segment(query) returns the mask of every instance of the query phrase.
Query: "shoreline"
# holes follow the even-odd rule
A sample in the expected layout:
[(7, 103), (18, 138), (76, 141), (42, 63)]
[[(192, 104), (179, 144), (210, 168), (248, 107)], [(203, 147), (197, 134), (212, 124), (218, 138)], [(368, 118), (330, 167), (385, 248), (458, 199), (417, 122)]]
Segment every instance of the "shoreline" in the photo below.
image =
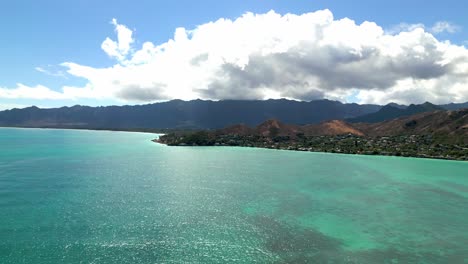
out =
[(170, 145), (161, 141), (160, 139), (153, 139), (152, 142), (163, 145), (171, 147), (191, 147), (195, 148), (200, 147), (235, 147), (242, 148), (263, 149), (280, 151), (303, 152), (326, 154), (348, 155), (363, 156), (389, 157), (402, 158), (408, 158), (430, 160), (440, 160), (460, 162), (468, 162), (468, 159), (457, 159), (444, 157), (430, 156), (419, 156), (387, 155), (379, 153), (379, 154), (354, 153), (333, 152), (321, 151), (300, 150), (280, 148), (273, 148), (253, 146), (240, 146), (218, 145), (209, 146), (207, 145)]
[[(468, 161), (468, 159), (458, 159), (446, 157), (434, 156), (412, 155), (405, 156), (403, 155), (387, 155), (380, 153), (376, 154), (364, 153), (350, 153), (338, 152), (324, 151), (302, 150), (286, 148), (260, 147), (262, 146), (244, 146), (240, 145), (236, 146), (224, 145), (216, 145), (212, 146), (206, 145), (171, 145), (164, 142), (158, 138), (150, 140), (155, 143), (173, 147), (237, 147), (246, 148), (265, 149), (286, 151), (319, 153), (330, 154), (352, 155), (367, 156), (395, 157), (404, 158), (430, 159), (435, 160), (439, 160), (460, 161), (458, 162)], [(139, 133), (165, 135), (168, 131), (159, 130), (149, 131), (145, 129), (127, 129), (105, 128), (76, 128), (54, 127), (32, 127), (10, 126), (0, 126), (0, 128), (25, 129), (40, 129), (61, 130), (94, 131), (120, 132)]]
[(127, 129), (105, 128), (78, 128), (72, 127), (74, 128), (60, 127), (32, 127), (12, 126), (0, 126), (0, 129), (4, 129), (2, 128), (9, 129), (7, 128), (14, 129), (33, 129), (54, 130), (68, 130), (89, 131), (97, 131), (118, 132), (129, 132), (138, 133), (157, 134), (162, 135), (166, 133), (168, 132), (163, 132), (163, 130), (158, 131), (154, 130), (155, 131), (150, 131), (142, 129), (141, 130), (137, 129), (133, 130), (134, 129)]

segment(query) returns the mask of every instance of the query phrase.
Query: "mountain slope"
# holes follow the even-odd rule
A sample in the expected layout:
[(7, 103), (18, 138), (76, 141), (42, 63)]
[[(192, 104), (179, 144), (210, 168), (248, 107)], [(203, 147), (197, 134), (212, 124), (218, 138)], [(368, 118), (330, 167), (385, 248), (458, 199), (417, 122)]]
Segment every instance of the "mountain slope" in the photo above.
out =
[(270, 119), (253, 128), (247, 126), (242, 124), (230, 126), (222, 129), (216, 130), (213, 134), (220, 135), (251, 135), (267, 137), (286, 136), (291, 138), (295, 138), (301, 134), (307, 136), (320, 136), (325, 135), (330, 136), (334, 135), (353, 134), (359, 136), (365, 136), (362, 132), (346, 122), (339, 120), (334, 120), (323, 122), (319, 124), (311, 124), (302, 126), (289, 124), (286, 124), (275, 119)]
[(301, 124), (318, 123), (326, 120), (350, 118), (378, 111), (382, 106), (374, 105), (342, 104), (336, 101), (323, 100), (303, 102), (281, 99), (280, 100), (252, 101), (235, 100), (219, 101), (207, 101), (199, 100), (187, 101), (175, 100), (167, 102), (144, 105), (128, 106), (90, 107), (82, 106), (66, 107), (51, 109), (40, 109), (36, 107), (9, 110), (0, 112), (0, 126), (43, 127), (74, 128), (158, 128), (221, 128), (233, 124), (243, 123), (252, 126), (268, 119), (278, 119), (290, 124)]
[(458, 110), (466, 108), (468, 108), (468, 102), (464, 102), (466, 103), (453, 103), (442, 105), (439, 106), (447, 110)]
[(468, 144), (468, 108), (466, 109), (451, 111), (443, 111), (427, 112), (378, 123), (370, 124), (363, 123), (353, 124), (353, 127), (361, 131), (368, 136), (386, 136), (409, 135), (432, 135), (441, 141), (454, 143), (458, 142)]
[(302, 127), (302, 128), (306, 135), (313, 135), (317, 136), (322, 135), (336, 135), (351, 134), (359, 136), (364, 136), (364, 133), (351, 125), (343, 121), (339, 120), (331, 120), (333, 121), (324, 122), (320, 124), (314, 125), (307, 125)]
[(455, 111), (441, 111), (427, 112), (378, 123), (361, 123), (349, 124), (342, 121), (335, 120), (313, 125), (298, 126), (285, 124), (277, 120), (267, 120), (253, 129), (244, 125), (232, 126), (224, 129), (213, 131), (206, 131), (170, 133), (160, 137), (154, 141), (172, 146), (239, 146), (306, 151), (376, 155), (385, 155), (458, 160), (468, 160), (468, 109)]
[(218, 130), (214, 134), (221, 135), (248, 135), (268, 137), (285, 136), (292, 138), (296, 138), (301, 134), (305, 136), (332, 136), (350, 134), (357, 136), (367, 137), (423, 135), (431, 135), (438, 138), (442, 142), (447, 142), (468, 144), (468, 108), (463, 110), (449, 111), (442, 110), (431, 112), (426, 112), (377, 123), (358, 123), (352, 124), (337, 120), (333, 120), (316, 124), (311, 124), (302, 126), (287, 124), (274, 119), (268, 120), (253, 128), (243, 125), (237, 125)]
[(347, 119), (348, 122), (355, 123), (363, 122), (366, 123), (376, 123), (400, 117), (413, 115), (418, 113), (435, 111), (440, 110), (445, 110), (441, 107), (427, 102), (420, 105), (416, 105), (412, 104), (406, 108), (397, 107), (391, 104), (382, 107), (379, 111), (358, 117), (354, 118)]

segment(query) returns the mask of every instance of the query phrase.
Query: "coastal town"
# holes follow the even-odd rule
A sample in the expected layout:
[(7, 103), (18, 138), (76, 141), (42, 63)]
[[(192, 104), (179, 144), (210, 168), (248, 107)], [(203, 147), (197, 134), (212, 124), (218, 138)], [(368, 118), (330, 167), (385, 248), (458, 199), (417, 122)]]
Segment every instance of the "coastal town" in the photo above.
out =
[(274, 149), (299, 151), (324, 152), (350, 154), (375, 155), (396, 156), (458, 160), (468, 160), (468, 146), (464, 145), (437, 143), (441, 140), (431, 135), (410, 135), (390, 136), (366, 137), (349, 134), (329, 136), (307, 136), (299, 134), (294, 138), (287, 136), (281, 136), (269, 137), (258, 135), (238, 135), (232, 134), (218, 135), (204, 131), (199, 132), (171, 134), (162, 136), (156, 141), (172, 146), (228, 146), (251, 147)]

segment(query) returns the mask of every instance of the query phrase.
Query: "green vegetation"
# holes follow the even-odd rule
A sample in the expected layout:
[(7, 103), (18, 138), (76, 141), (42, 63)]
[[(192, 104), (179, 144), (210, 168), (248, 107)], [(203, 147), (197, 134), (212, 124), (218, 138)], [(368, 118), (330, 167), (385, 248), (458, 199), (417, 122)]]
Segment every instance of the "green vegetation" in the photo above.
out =
[(350, 134), (334, 136), (306, 136), (300, 132), (293, 137), (289, 136), (278, 136), (266, 137), (258, 135), (217, 135), (211, 132), (201, 131), (202, 132), (180, 133), (173, 133), (162, 136), (157, 142), (173, 146), (230, 146), (253, 147), (301, 151), (324, 152), (352, 154), (381, 155), (431, 158), (461, 160), (468, 160), (468, 145), (446, 144), (431, 135), (409, 135), (381, 137), (362, 137)]

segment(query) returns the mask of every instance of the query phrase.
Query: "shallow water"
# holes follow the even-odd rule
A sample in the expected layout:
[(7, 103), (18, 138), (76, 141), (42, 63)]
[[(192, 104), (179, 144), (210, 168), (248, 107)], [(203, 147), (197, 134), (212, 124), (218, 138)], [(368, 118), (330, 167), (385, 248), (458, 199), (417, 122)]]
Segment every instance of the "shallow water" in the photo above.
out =
[(461, 162), (389, 157), (343, 155), (242, 148), (218, 147), (168, 147), (151, 142), (152, 134), (96, 131), (17, 129), (4, 128), (0, 132), (0, 263), (148, 263), (209, 262), (312, 263), (468, 263), (468, 162)]

